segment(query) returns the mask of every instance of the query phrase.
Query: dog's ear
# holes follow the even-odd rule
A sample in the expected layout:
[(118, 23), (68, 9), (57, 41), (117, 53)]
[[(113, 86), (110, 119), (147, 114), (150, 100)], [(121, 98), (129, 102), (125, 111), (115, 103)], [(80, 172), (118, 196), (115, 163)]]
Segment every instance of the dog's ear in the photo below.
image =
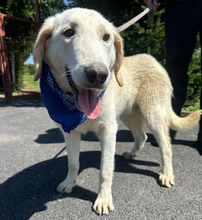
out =
[(117, 81), (120, 87), (121, 86), (122, 88), (123, 84), (123, 80), (121, 74), (119, 70), (122, 64), (124, 56), (123, 45), (123, 41), (121, 37), (118, 33), (115, 32), (114, 35), (114, 42), (116, 50), (116, 61), (114, 67), (115, 76)]
[(34, 81), (36, 81), (40, 78), (42, 70), (42, 63), (44, 56), (45, 44), (48, 38), (52, 35), (53, 29), (52, 17), (50, 18), (48, 18), (43, 25), (38, 34), (34, 48), (33, 52), (35, 67), (36, 65), (36, 70), (35, 74)]

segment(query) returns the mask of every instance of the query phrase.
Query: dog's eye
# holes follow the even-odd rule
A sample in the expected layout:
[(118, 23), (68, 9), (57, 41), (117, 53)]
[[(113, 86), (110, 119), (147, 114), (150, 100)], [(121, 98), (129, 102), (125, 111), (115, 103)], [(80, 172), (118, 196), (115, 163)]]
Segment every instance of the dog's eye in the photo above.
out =
[(110, 35), (109, 34), (105, 34), (103, 37), (104, 42), (105, 41), (108, 41), (110, 39)]
[(73, 29), (69, 29), (67, 30), (62, 34), (65, 36), (69, 38), (73, 36), (74, 36), (75, 32)]

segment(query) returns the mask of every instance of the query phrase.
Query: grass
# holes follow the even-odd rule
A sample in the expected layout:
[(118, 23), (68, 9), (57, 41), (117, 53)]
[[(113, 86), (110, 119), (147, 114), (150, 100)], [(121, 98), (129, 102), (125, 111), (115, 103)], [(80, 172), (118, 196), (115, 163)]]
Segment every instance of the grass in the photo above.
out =
[(39, 83), (38, 81), (34, 81), (34, 75), (26, 74), (24, 74), (23, 77), (23, 89), (27, 87), (29, 88), (27, 89), (31, 89), (31, 88), (35, 89), (39, 89)]
[(200, 109), (200, 102), (198, 99), (197, 101), (194, 105), (188, 106), (182, 108), (183, 111), (195, 111)]

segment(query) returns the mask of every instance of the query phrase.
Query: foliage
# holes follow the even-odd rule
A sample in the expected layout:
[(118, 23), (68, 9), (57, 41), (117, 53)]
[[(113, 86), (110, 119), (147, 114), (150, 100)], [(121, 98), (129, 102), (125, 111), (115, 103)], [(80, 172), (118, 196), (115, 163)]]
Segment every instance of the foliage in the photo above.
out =
[[(164, 34), (165, 25), (163, 21), (162, 20), (162, 16), (164, 13), (164, 8), (160, 11), (155, 13), (152, 21), (150, 26), (148, 28), (147, 24), (147, 20), (143, 20), (142, 24), (139, 22), (135, 23), (131, 28), (130, 26), (130, 30), (125, 31), (121, 34), (125, 41), (125, 50), (127, 54), (127, 55), (131, 55), (141, 53), (146, 53), (150, 54), (156, 58), (162, 65), (165, 65), (165, 32)], [(125, 13), (125, 17), (127, 18), (129, 13)], [(129, 17), (128, 19), (125, 20), (129, 20)], [(144, 6), (143, 9), (145, 8)]]
[(56, 13), (60, 13), (68, 8), (68, 7), (64, 2), (64, 0), (39, 0), (40, 13), (41, 17), (41, 19), (42, 23), (45, 19), (46, 18), (52, 15), (55, 15)]
[(200, 103), (199, 99), (193, 104), (195, 105), (187, 105), (186, 107), (186, 105), (181, 109), (184, 111), (195, 111), (200, 109)]
[(29, 75), (27, 74), (31, 75), (34, 75), (35, 73), (35, 65), (30, 63), (31, 64), (24, 64), (22, 69), (23, 75)]
[(7, 14), (13, 16), (25, 19), (34, 21), (35, 19), (35, 14), (34, 1), (30, 0), (17, 0), (19, 1), (11, 0), (7, 0), (6, 11)]
[(198, 102), (200, 97), (200, 92), (202, 88), (202, 84), (201, 69), (201, 49), (197, 49), (194, 53), (189, 68), (188, 72), (189, 78), (188, 88), (187, 95), (187, 99), (185, 105), (186, 106), (191, 106)]
[(6, 0), (1, 0), (0, 3), (0, 11), (1, 13), (5, 13), (6, 4)]
[(22, 69), (23, 75), (29, 75), (27, 74), (31, 75), (34, 75), (35, 73), (35, 65), (33, 64), (24, 64)]
[[(13, 0), (7, 0), (6, 9), (6, 13), (10, 15), (25, 19), (34, 21), (36, 20), (35, 1), (33, 0), (17, 0), (19, 1)], [(64, 10), (67, 9), (67, 5), (65, 4), (63, 0), (38, 0), (39, 4), (41, 20), (42, 21), (49, 16), (59, 13)]]

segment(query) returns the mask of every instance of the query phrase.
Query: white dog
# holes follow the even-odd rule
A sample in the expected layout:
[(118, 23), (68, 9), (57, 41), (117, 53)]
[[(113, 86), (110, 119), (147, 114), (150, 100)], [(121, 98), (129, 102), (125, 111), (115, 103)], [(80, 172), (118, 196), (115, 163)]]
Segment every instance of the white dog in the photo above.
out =
[(58, 186), (57, 190), (62, 193), (69, 193), (75, 187), (79, 168), (80, 134), (89, 131), (95, 132), (101, 143), (101, 153), (100, 178), (98, 196), (93, 207), (100, 214), (105, 214), (114, 209), (111, 191), (114, 161), (117, 127), (117, 118), (120, 117), (123, 122), (131, 131), (135, 140), (134, 148), (129, 152), (125, 152), (123, 155), (128, 158), (132, 157), (143, 147), (147, 137), (143, 130), (143, 121), (147, 121), (146, 122), (156, 139), (159, 145), (162, 158), (162, 170), (159, 177), (160, 183), (164, 186), (169, 187), (174, 184), (174, 178), (172, 164), (172, 153), (169, 135), (169, 128), (176, 130), (186, 130), (197, 124), (200, 117), (200, 111), (196, 111), (185, 118), (181, 118), (175, 115), (171, 106), (172, 87), (168, 76), (164, 68), (152, 57), (145, 54), (128, 57), (123, 58), (123, 52), (122, 39), (117, 32), (115, 27), (98, 13), (92, 10), (77, 8), (67, 10), (62, 13), (46, 19), (38, 35), (34, 50), (34, 60), (36, 67), (35, 81), (41, 77), (41, 85), (42, 97), (52, 119), (56, 121), (63, 131), (67, 149), (68, 155), (69, 170), (66, 179)]

